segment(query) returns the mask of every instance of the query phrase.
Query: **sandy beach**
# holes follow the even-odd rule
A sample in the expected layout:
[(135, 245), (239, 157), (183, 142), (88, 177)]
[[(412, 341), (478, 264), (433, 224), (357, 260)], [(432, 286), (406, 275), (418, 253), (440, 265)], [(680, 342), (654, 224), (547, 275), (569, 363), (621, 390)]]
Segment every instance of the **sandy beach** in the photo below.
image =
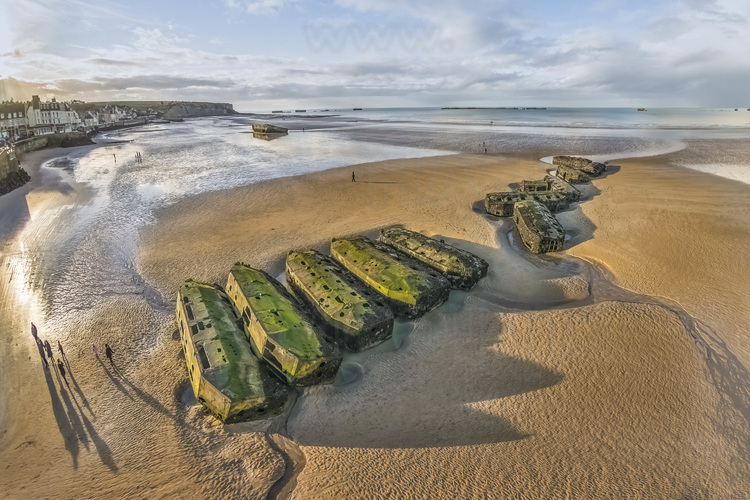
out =
[[(24, 263), (25, 245), (44, 234), (28, 234), (23, 221), (89, 203), (85, 188), (64, 178), (11, 193), (28, 208), (2, 242), (0, 356), (2, 425), (0, 491), (9, 498), (177, 497), (298, 498), (739, 498), (750, 489), (750, 344), (745, 325), (750, 321), (750, 185), (674, 165), (671, 155), (612, 161), (616, 166), (584, 188), (584, 200), (558, 216), (571, 237), (562, 253), (535, 257), (517, 247), (510, 222), (483, 214), (477, 203), (488, 193), (543, 174), (549, 166), (537, 160), (560, 152), (543, 150), (515, 155), (455, 155), (377, 162), (260, 182), (251, 185), (189, 197), (162, 210), (140, 234), (134, 266), (143, 282), (127, 283), (127, 292), (112, 296), (106, 308), (73, 311), (45, 322), (52, 301)], [(224, 284), (230, 265), (239, 260), (281, 276), (286, 252), (296, 247), (326, 250), (331, 237), (357, 234), (376, 235), (379, 228), (397, 223), (468, 249), (491, 263), (488, 276), (471, 292), (452, 292), (450, 301), (416, 322), (397, 321), (395, 338), (374, 349), (346, 357), (336, 383), (302, 390), (282, 415), (270, 421), (223, 426), (203, 413), (190, 394), (170, 302), (186, 277)], [(38, 320), (40, 336), (66, 344), (68, 384), (43, 369), (27, 324)], [(109, 341), (115, 349), (115, 365), (93, 355), (91, 345)], [(30, 172), (56, 153), (48, 150), (23, 159)]]

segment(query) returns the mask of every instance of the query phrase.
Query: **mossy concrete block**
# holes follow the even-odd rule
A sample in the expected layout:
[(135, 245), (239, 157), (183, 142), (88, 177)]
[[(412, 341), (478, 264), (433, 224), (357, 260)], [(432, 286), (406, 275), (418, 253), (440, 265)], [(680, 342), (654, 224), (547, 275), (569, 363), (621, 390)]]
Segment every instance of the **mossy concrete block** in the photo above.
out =
[(518, 202), (515, 206), (513, 219), (517, 229), (526, 248), (533, 253), (543, 253), (563, 250), (565, 231), (555, 217), (543, 204), (532, 200)]
[(582, 184), (586, 183), (590, 181), (590, 177), (585, 173), (578, 169), (562, 165), (557, 166), (557, 176), (562, 179), (571, 184)]
[(501, 217), (509, 217), (513, 215), (513, 208), (516, 202), (534, 199), (534, 195), (535, 194), (517, 191), (511, 191), (507, 192), (497, 192), (485, 194), (485, 209), (489, 214)]
[(296, 301), (283, 286), (265, 272), (237, 262), (231, 269), (226, 289), (235, 311), (241, 319), (246, 334), (255, 353), (265, 361), (274, 373), (291, 385), (304, 386), (330, 381), (334, 378), (342, 360), (339, 348), (316, 330)]
[(287, 395), (287, 388), (268, 372), (252, 352), (247, 340), (238, 325), (229, 299), (221, 289), (214, 285), (188, 280), (178, 291), (176, 313), (181, 342), (193, 391), (198, 401), (215, 417), (226, 423), (264, 418), (275, 415), (283, 408)]
[(474, 254), (416, 232), (408, 230), (400, 226), (394, 226), (381, 230), (380, 241), (438, 271), (451, 282), (452, 287), (467, 290), (471, 289), (477, 282), (487, 274), (488, 268), (488, 263)]
[(450, 289), (450, 282), (436, 271), (398, 252), (387, 245), (362, 237), (347, 239), (333, 239), (331, 245), (331, 254), (341, 265), (386, 299), (396, 315), (417, 318), (437, 307), (447, 300)]
[(365, 286), (350, 273), (332, 259), (314, 250), (289, 251), (286, 261), (287, 284), (293, 293), (319, 321), (328, 335), (342, 347), (352, 351), (360, 351), (381, 343), (392, 335), (394, 317), (392, 312), (379, 295)]
[(553, 192), (558, 192), (563, 194), (572, 202), (580, 201), (581, 197), (581, 191), (574, 187), (573, 185), (559, 177), (547, 174), (544, 179), (550, 183)]

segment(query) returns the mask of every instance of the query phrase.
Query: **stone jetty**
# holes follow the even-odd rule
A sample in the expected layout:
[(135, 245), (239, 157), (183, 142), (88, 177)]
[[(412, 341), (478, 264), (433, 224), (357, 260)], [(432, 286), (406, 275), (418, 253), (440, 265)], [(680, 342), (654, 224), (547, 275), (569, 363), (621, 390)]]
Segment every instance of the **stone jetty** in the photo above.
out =
[(443, 242), (406, 229), (401, 226), (394, 226), (381, 230), (380, 241), (438, 271), (451, 282), (452, 287), (467, 290), (472, 288), (482, 278), (488, 273), (488, 263), (472, 253), (465, 251)]
[(418, 318), (447, 300), (451, 286), (450, 282), (436, 271), (398, 252), (385, 244), (373, 241), (363, 236), (347, 239), (333, 239), (331, 243), (331, 253), (333, 258), (354, 275), (383, 296), (397, 316), (401, 315), (411, 318)]
[(326, 333), (334, 339), (340, 346), (352, 351), (360, 351), (381, 343), (392, 335), (394, 316), (378, 293), (368, 288), (350, 273), (331, 258), (314, 250), (289, 251), (286, 260), (287, 285), (319, 322)]
[(341, 354), (337, 346), (319, 334), (294, 299), (278, 282), (262, 270), (255, 269), (242, 263), (236, 263), (230, 271), (226, 289), (236, 314), (241, 320), (246, 334), (256, 354), (268, 363), (273, 371), (289, 384), (296, 386), (307, 386), (330, 380), (334, 377), (341, 362)]
[(541, 253), (558, 251), (562, 250), (565, 236), (565, 231), (551, 212), (542, 204), (532, 199), (515, 203), (514, 209), (513, 220), (526, 248), (533, 253)]
[(229, 298), (216, 286), (189, 280), (180, 289), (177, 296), (176, 315), (183, 350), (193, 391), (198, 401), (215, 417), (226, 423), (263, 418), (277, 414), (286, 402), (287, 388), (268, 372), (252, 352), (243, 332), (238, 327)]

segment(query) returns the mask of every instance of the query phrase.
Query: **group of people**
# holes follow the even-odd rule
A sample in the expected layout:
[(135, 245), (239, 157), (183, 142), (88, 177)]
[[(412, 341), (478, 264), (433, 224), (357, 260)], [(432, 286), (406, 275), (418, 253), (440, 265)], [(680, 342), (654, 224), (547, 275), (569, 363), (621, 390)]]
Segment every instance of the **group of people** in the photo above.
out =
[[(36, 343), (42, 360), (46, 369), (50, 368), (49, 367), (48, 357), (54, 365), (55, 362), (52, 347), (48, 340), (42, 341), (38, 336), (38, 329), (32, 321), (31, 326), (31, 331)], [(57, 368), (67, 385), (67, 382), (65, 366), (62, 360), (67, 359), (62, 345), (58, 339), (57, 346), (61, 357), (57, 361)]]
[[(38, 336), (38, 331), (35, 324), (31, 321), (31, 333), (34, 338), (38, 348), (40, 356), (43, 362), (45, 369), (49, 369), (49, 358), (54, 366), (55, 362), (52, 347), (48, 340), (42, 341)], [(60, 356), (57, 361), (56, 366), (65, 383), (68, 384), (65, 366), (63, 360), (68, 361), (61, 343), (58, 339), (57, 346)], [(105, 355), (112, 365), (114, 365), (113, 358), (113, 349), (105, 342), (104, 347)], [(95, 343), (92, 347), (94, 355), (98, 358), (99, 352)]]

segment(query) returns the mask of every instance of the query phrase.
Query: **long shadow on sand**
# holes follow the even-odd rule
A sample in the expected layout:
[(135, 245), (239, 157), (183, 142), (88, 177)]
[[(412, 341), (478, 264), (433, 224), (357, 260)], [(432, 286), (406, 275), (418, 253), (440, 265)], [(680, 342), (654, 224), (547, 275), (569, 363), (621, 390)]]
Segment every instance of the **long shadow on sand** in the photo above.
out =
[[(67, 411), (67, 419), (69, 423), (71, 438), (77, 437), (76, 446), (76, 455), (77, 457), (78, 442), (82, 442), (88, 451), (89, 447), (89, 437), (93, 443), (102, 462), (111, 470), (117, 472), (118, 468), (113, 458), (111, 450), (104, 440), (100, 437), (90, 420), (87, 418), (83, 409), (79, 404), (75, 395), (67, 382), (63, 382), (57, 370), (56, 371), (60, 397), (64, 403)], [(72, 370), (67, 362), (67, 376), (72, 377)], [(51, 392), (54, 391), (54, 384), (50, 388)], [(55, 399), (53, 396), (53, 409), (55, 406)], [(66, 449), (67, 447), (67, 437), (66, 439)], [(57, 400), (59, 405), (59, 397)]]
[[(155, 398), (148, 393), (144, 391), (130, 381), (114, 362), (111, 364), (112, 372), (100, 358), (97, 358), (100, 364), (106, 373), (119, 390), (126, 394), (130, 399), (134, 399), (130, 392), (131, 391), (140, 399), (156, 411), (180, 423), (179, 418), (171, 412)], [(118, 380), (119, 378), (128, 388), (124, 387)]]
[(422, 319), (417, 338), (408, 337), (401, 349), (373, 362), (365, 377), (356, 384), (350, 386), (315, 389), (324, 392), (325, 408), (317, 408), (315, 391), (307, 394), (300, 400), (289, 422), (289, 429), (296, 443), (302, 446), (324, 446), (370, 448), (424, 448), (488, 444), (523, 439), (530, 435), (517, 429), (503, 414), (513, 414), (515, 403), (511, 397), (553, 386), (562, 380), (563, 375), (536, 363), (501, 353), (498, 346), (502, 341), (494, 307), (474, 309), (465, 313), (485, 315), (497, 328), (479, 328), (475, 331), (468, 329), (457, 316), (432, 314)]
[(54, 368), (51, 366), (47, 369), (43, 368), (48, 389), (50, 394), (52, 409), (60, 432), (63, 437), (66, 449), (70, 454), (73, 461), (73, 467), (77, 470), (78, 464), (78, 458), (80, 451), (78, 440), (76, 434), (71, 425), (68, 415), (58, 394), (51, 372)]

